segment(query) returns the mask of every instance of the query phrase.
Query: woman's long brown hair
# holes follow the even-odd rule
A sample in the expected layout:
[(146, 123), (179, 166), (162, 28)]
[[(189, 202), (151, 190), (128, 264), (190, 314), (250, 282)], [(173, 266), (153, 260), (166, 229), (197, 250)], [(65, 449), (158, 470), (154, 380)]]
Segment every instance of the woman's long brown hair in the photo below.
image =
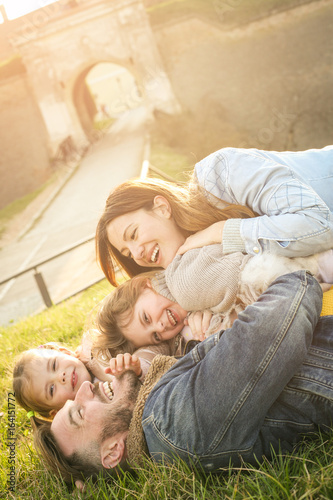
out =
[(107, 199), (105, 209), (97, 225), (95, 242), (97, 259), (108, 281), (114, 286), (118, 286), (115, 274), (118, 265), (125, 270), (128, 275), (132, 277), (143, 272), (151, 271), (151, 268), (139, 266), (135, 261), (120, 254), (118, 250), (112, 246), (107, 237), (107, 227), (110, 222), (120, 216), (141, 209), (152, 210), (155, 196), (161, 195), (167, 199), (170, 205), (173, 218), (180, 229), (191, 234), (206, 228), (216, 222), (233, 218), (247, 218), (256, 216), (252, 210), (245, 206), (231, 204), (219, 209), (217, 205), (222, 202), (216, 198), (216, 205), (214, 206), (212, 199), (208, 200), (203, 189), (196, 183), (189, 183), (182, 186), (154, 178), (148, 178), (143, 180), (135, 179), (124, 182), (114, 189)]

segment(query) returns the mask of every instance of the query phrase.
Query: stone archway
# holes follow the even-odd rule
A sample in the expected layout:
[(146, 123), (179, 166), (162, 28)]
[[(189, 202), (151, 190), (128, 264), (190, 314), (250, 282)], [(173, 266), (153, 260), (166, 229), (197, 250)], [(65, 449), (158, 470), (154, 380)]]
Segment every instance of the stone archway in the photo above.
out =
[[(53, 152), (65, 138), (71, 136), (77, 144), (84, 142), (89, 128), (89, 114), (94, 112), (83, 82), (92, 67), (102, 61), (114, 62), (132, 73), (145, 103), (149, 107), (159, 109), (172, 113), (178, 111), (178, 105), (172, 91), (169, 80), (164, 70), (151, 28), (142, 2), (131, 0), (115, 0), (108, 2), (101, 0), (61, 0), (26, 17), (12, 35), (12, 43), (22, 56), (28, 75), (48, 132), (50, 148)], [(73, 100), (73, 90), (76, 96)]]

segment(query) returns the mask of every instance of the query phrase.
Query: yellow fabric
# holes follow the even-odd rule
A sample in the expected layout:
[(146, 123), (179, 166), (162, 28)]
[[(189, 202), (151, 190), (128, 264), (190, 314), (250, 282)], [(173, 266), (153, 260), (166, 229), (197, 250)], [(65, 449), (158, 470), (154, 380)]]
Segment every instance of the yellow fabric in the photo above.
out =
[(333, 315), (333, 287), (331, 287), (328, 291), (323, 294), (323, 303), (322, 307), (321, 316), (324, 316)]

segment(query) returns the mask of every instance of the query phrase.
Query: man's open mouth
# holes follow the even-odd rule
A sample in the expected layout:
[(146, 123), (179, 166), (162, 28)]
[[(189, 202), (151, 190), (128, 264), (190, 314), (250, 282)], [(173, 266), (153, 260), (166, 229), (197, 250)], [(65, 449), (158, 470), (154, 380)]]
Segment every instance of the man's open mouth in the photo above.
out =
[(166, 309), (167, 313), (170, 323), (174, 326), (176, 326), (178, 322), (175, 316), (170, 309)]
[(152, 259), (150, 259), (152, 263), (155, 263), (157, 261), (159, 254), (159, 246), (157, 243), (152, 253), (151, 258)]
[(102, 384), (105, 395), (112, 401), (114, 395), (112, 383), (107, 381)]

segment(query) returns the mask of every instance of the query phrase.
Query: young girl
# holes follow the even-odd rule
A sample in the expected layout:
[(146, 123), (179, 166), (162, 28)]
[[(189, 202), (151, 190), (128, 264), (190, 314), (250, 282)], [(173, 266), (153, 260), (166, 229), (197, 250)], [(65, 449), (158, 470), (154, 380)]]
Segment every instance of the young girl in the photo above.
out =
[(186, 347), (189, 341), (205, 339), (202, 333), (209, 329), (210, 323), (214, 324), (216, 330), (220, 325), (221, 319), (220, 315), (215, 315), (212, 319), (212, 313), (205, 311), (190, 315), (176, 303), (170, 301), (154, 291), (151, 286), (149, 278), (145, 275), (140, 275), (130, 280), (126, 281), (110, 293), (102, 302), (95, 320), (96, 331), (99, 332), (92, 337), (94, 355), (104, 358), (109, 358), (110, 372), (115, 375), (123, 368), (124, 363), (123, 356), (135, 353), (140, 359), (143, 376), (147, 373), (152, 360), (157, 353), (172, 356), (180, 356), (186, 353)]
[[(52, 342), (24, 352), (18, 358), (13, 371), (13, 387), (17, 401), (27, 412), (37, 412), (43, 418), (52, 419), (57, 411), (62, 408), (68, 399), (74, 399), (77, 392), (82, 383), (86, 381), (94, 382), (98, 380), (104, 382), (103, 386), (106, 391), (113, 377), (105, 372), (108, 362), (101, 359), (87, 357), (88, 348), (83, 344), (80, 354), (76, 354), (68, 349)], [(141, 375), (140, 361), (137, 356), (131, 356), (127, 361), (128, 369), (134, 370), (137, 375)]]
[[(195, 314), (188, 315), (186, 310), (172, 299), (166, 286), (165, 271), (158, 273), (149, 273), (137, 276), (123, 283), (105, 298), (96, 318), (96, 324), (100, 333), (94, 347), (102, 351), (106, 350), (114, 355), (110, 365), (110, 373), (117, 373), (117, 354), (126, 352), (132, 353), (139, 348), (144, 349), (148, 352), (155, 346), (167, 345), (171, 355), (175, 356), (185, 354), (187, 339), (193, 339), (193, 334), (188, 338), (188, 327), (184, 325), (189, 324), (196, 333), (201, 329), (207, 336), (222, 328), (229, 327), (239, 312), (246, 307), (246, 302), (250, 303), (258, 298), (259, 291), (251, 290), (252, 294), (246, 293), (242, 296), (238, 293), (237, 300), (226, 312), (224, 308), (229, 299), (233, 297), (233, 291), (226, 297), (221, 295), (225, 290), (225, 286), (220, 287), (224, 279), (218, 275), (210, 287), (202, 287), (200, 296), (197, 295), (198, 288), (195, 292), (195, 300), (192, 293), (188, 291), (186, 300), (190, 297), (198, 304), (215, 304), (210, 308), (215, 314), (207, 316), (207, 311), (201, 314), (199, 323), (195, 325), (196, 320), (191, 322), (191, 316), (195, 318)], [(325, 315), (333, 313), (332, 303), (329, 307), (331, 296), (331, 291), (324, 294), (327, 298), (325, 305)], [(240, 264), (235, 261), (235, 268), (231, 270), (235, 275), (235, 281), (237, 284), (237, 270)], [(194, 338), (202, 341), (202, 336), (198, 335)], [(190, 254), (196, 250), (187, 252)]]

